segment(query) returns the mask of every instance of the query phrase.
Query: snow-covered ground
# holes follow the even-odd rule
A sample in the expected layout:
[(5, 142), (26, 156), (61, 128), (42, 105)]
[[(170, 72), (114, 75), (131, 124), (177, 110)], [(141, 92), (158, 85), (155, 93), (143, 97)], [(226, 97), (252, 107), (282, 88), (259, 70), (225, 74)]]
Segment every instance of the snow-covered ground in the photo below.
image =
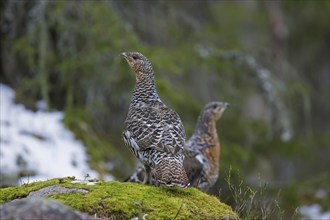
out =
[[(84, 146), (80, 141), (76, 140), (72, 132), (65, 128), (62, 122), (63, 116), (63, 112), (46, 112), (41, 110), (34, 112), (24, 107), (23, 105), (14, 103), (15, 92), (6, 85), (0, 84), (0, 172), (2, 176), (14, 176), (26, 169), (31, 173), (35, 173), (35, 176), (29, 176), (29, 181), (44, 180), (57, 177), (74, 176), (82, 180), (88, 174), (93, 178), (98, 178), (98, 173), (90, 169), (87, 162), (87, 157)], [(27, 182), (27, 179), (21, 179), (20, 182)]]
[(299, 211), (305, 218), (313, 220), (329, 220), (330, 218), (330, 211), (324, 212), (322, 212), (321, 207), (319, 204), (314, 204), (310, 205), (305, 205), (300, 207), (299, 210)]

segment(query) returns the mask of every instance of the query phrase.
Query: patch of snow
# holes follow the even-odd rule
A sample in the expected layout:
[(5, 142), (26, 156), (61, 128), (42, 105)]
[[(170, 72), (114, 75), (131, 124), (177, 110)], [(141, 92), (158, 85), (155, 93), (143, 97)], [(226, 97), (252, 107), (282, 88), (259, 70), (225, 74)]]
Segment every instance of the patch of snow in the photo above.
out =
[(98, 173), (90, 169), (87, 162), (87, 157), (84, 146), (80, 141), (76, 140), (72, 132), (65, 128), (62, 122), (63, 117), (63, 113), (58, 111), (50, 112), (44, 112), (42, 102), (38, 103), (40, 109), (35, 112), (25, 108), (23, 105), (14, 103), (15, 92), (6, 85), (0, 84), (0, 169), (0, 173), (10, 175), (17, 174), (23, 170), (35, 172), (36, 176), (30, 176), (28, 181), (43, 180), (57, 177), (72, 176), (82, 178), (88, 174), (93, 178), (98, 178)]
[(299, 208), (299, 212), (305, 217), (309, 219), (325, 220), (329, 220), (330, 218), (330, 211), (324, 212), (322, 214), (321, 207), (319, 204), (313, 204), (311, 205), (306, 205), (302, 206)]
[(325, 199), (327, 196), (327, 192), (323, 189), (318, 189), (315, 194), (315, 196), (319, 199)]
[(47, 108), (47, 106), (45, 102), (41, 100), (39, 100), (36, 104), (37, 109), (41, 111), (45, 111)]

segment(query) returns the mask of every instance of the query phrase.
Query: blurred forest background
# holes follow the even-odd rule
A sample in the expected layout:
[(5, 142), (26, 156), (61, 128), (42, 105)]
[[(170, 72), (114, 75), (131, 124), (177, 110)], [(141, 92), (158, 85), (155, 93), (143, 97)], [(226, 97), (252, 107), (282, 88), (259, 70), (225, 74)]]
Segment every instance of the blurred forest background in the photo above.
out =
[[(326, 0), (296, 1), (218, 1), (211, 0), (169, 1), (32, 1), (2, 0), (1, 5), (1, 82), (11, 86), (16, 90), (16, 101), (36, 110), (36, 102), (43, 99), (48, 110), (60, 110), (65, 112), (65, 123), (85, 145), (90, 158), (89, 165), (102, 175), (110, 173), (120, 180), (131, 174), (137, 162), (124, 146), (121, 135), (135, 81), (134, 74), (119, 54), (124, 51), (139, 51), (148, 57), (153, 64), (158, 92), (164, 102), (179, 113), (189, 138), (192, 133), (200, 110), (208, 101), (228, 101), (231, 105), (217, 125), (221, 141), (220, 175), (217, 183), (210, 192), (229, 204), (237, 203), (226, 180), (230, 172), (232, 184), (242, 188), (241, 180), (253, 190), (267, 183), (267, 194), (262, 188), (260, 193), (264, 201), (278, 201), (283, 216), (291, 216), (299, 205), (316, 203), (321, 204), (324, 211), (330, 210), (329, 197), (329, 41), (330, 2)], [(326, 191), (326, 197), (321, 199), (316, 195), (319, 190)]]

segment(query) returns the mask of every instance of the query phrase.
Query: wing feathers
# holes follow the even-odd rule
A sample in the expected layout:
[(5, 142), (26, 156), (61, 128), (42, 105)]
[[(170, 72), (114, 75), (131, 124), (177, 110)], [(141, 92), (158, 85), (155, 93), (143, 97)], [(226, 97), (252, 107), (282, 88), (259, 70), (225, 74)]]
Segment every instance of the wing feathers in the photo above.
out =
[(180, 118), (178, 114), (161, 103), (163, 105), (147, 106), (137, 108), (131, 105), (127, 119), (125, 122), (126, 127), (125, 130), (131, 132), (140, 150), (145, 150), (149, 148), (154, 148), (157, 150), (164, 152), (168, 152), (172, 154), (177, 154), (178, 152), (182, 152), (185, 138), (185, 134), (183, 126)]

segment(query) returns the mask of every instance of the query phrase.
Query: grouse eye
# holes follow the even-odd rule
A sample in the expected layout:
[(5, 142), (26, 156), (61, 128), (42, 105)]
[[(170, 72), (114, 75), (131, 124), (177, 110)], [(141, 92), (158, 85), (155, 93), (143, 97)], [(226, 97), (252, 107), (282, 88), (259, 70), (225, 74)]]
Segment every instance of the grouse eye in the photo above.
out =
[(137, 60), (139, 58), (135, 55), (134, 55), (131, 57), (135, 60)]
[(217, 108), (217, 105), (213, 105), (212, 108), (215, 109)]

